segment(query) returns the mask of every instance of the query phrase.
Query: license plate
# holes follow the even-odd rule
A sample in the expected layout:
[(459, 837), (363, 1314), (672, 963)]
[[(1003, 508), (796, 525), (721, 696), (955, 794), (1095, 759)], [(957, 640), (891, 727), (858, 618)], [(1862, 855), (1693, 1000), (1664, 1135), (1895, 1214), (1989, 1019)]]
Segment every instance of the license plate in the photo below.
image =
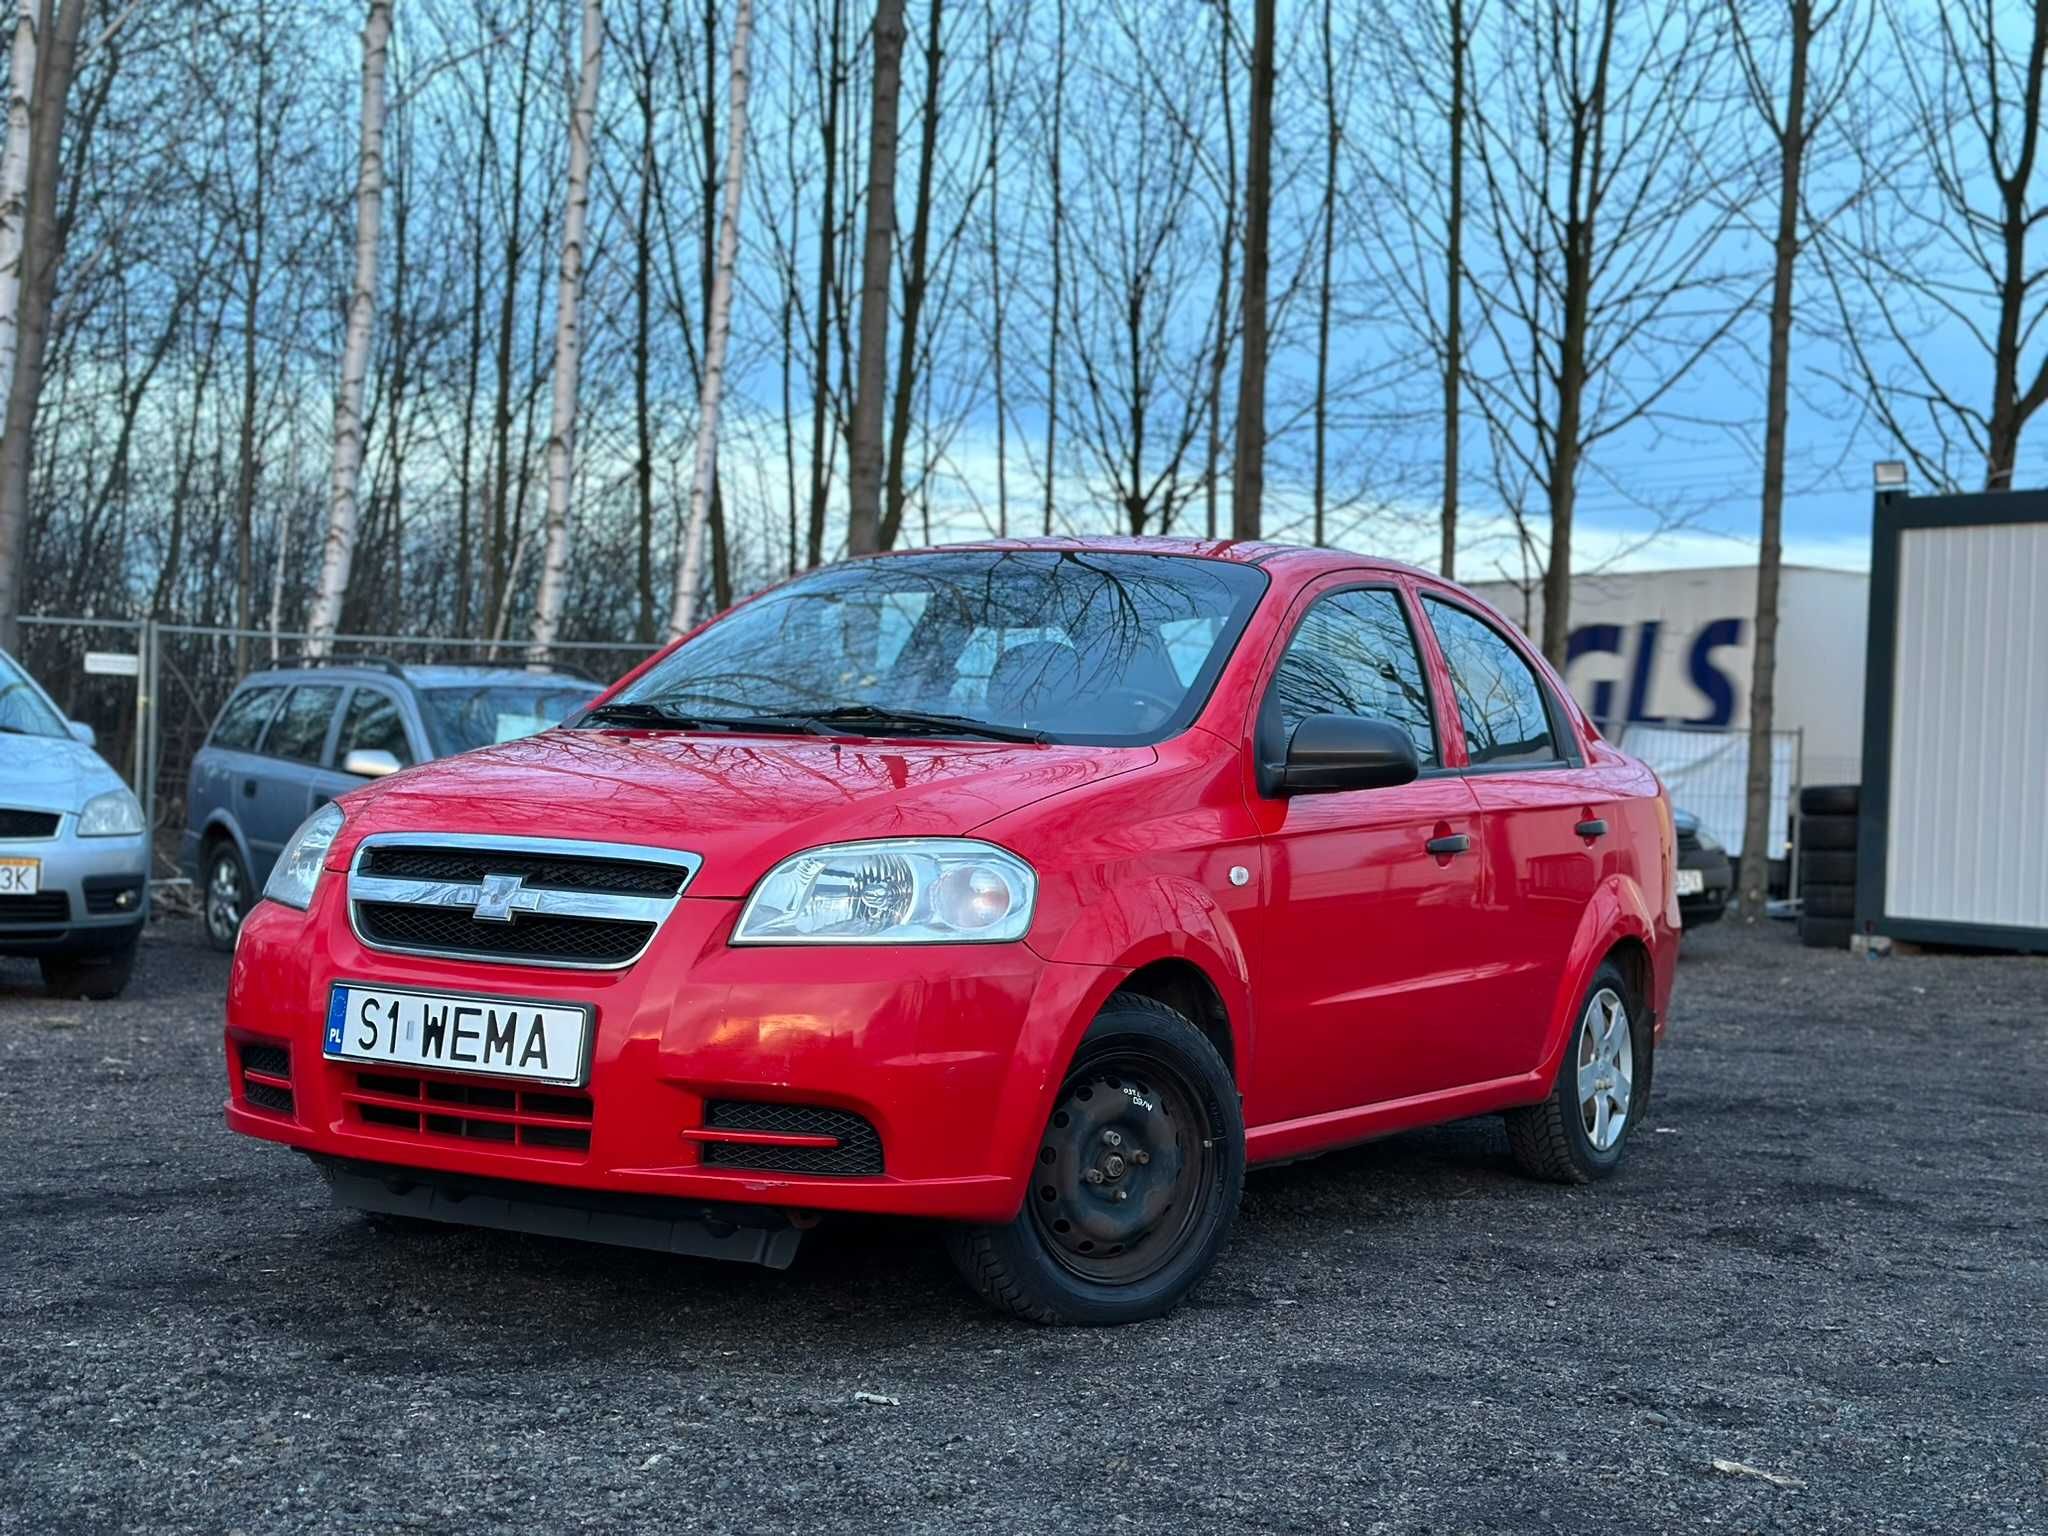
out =
[(1705, 889), (1704, 872), (1696, 869), (1679, 869), (1676, 873), (1676, 893), (1681, 897), (1703, 895)]
[(584, 1079), (592, 1016), (589, 1007), (449, 993), (434, 993), (339, 982), (332, 987), (323, 1041), (323, 1054), (330, 1059), (402, 1065), (446, 1071), (520, 1078), (560, 1085), (580, 1085)]
[(40, 886), (40, 860), (36, 858), (0, 858), (0, 895), (33, 895), (38, 893)]

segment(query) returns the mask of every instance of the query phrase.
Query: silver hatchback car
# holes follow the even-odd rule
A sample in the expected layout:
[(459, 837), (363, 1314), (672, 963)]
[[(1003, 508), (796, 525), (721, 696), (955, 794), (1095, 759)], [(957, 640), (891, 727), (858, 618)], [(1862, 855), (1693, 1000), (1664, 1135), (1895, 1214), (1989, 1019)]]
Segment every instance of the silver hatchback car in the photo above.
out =
[(90, 727), (69, 721), (13, 657), (0, 650), (0, 955), (35, 956), (49, 987), (64, 995), (105, 998), (117, 995), (129, 981), (147, 909), (149, 843), (139, 802), (93, 747)]

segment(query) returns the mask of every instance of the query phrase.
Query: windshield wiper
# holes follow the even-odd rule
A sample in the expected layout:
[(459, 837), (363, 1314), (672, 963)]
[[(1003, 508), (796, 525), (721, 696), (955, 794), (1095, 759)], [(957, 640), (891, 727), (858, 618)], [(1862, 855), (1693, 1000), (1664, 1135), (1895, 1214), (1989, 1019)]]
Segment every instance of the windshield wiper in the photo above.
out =
[(699, 714), (650, 701), (616, 701), (590, 709), (578, 721), (579, 726), (595, 723), (630, 725), (669, 730), (712, 730), (733, 732), (756, 731), (783, 733), (814, 733), (817, 729), (808, 719), (767, 715), (747, 717), (729, 717)]
[(859, 703), (806, 713), (805, 719), (828, 725), (871, 725), (879, 727), (897, 727), (920, 732), (964, 735), (1004, 741), (1043, 743), (1048, 739), (1045, 731), (1001, 724), (962, 715), (908, 710), (865, 703)]

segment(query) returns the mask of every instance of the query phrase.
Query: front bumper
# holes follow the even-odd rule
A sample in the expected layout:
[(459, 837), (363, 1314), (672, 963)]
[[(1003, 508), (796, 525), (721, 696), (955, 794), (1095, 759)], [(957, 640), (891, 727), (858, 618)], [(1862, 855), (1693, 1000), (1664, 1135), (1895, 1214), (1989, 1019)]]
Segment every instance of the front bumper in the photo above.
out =
[(145, 836), (80, 838), (72, 830), (76, 817), (63, 816), (55, 837), (0, 841), (0, 856), (37, 858), (41, 863), (38, 898), (0, 898), (0, 955), (86, 954), (122, 948), (135, 940), (147, 915), (148, 844)]
[[(1081, 1032), (1124, 973), (1113, 968), (1048, 963), (1023, 944), (902, 947), (729, 947), (738, 901), (684, 898), (641, 959), (624, 971), (596, 972), (403, 956), (366, 948), (349, 929), (341, 881), (327, 877), (309, 914), (262, 901), (242, 927), (227, 1005), (228, 1124), (236, 1131), (352, 1162), (591, 1190), (804, 1209), (869, 1211), (996, 1223), (1015, 1216), (1062, 1068)], [(335, 979), (592, 1006), (595, 1036), (586, 1084), (587, 1147), (475, 1140), (474, 1125), (449, 1112), (400, 1128), (362, 1078), (394, 1075), (321, 1056), (321, 1034)], [(707, 1105), (731, 1102), (815, 1108), (859, 1116), (873, 1126), (882, 1150), (882, 1173), (845, 1175), (738, 1166), (707, 1115)], [(406, 1071), (432, 1094), (515, 1087), (504, 1078)], [(288, 1050), (288, 1079), (274, 1075), (276, 1045)], [(250, 1060), (273, 1066), (249, 1077)]]

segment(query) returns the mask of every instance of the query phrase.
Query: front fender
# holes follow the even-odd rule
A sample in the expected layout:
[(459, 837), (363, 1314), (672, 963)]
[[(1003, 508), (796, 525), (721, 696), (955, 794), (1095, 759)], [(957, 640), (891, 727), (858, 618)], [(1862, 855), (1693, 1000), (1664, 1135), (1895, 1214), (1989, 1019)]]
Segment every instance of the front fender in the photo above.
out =
[[(1230, 1064), (1240, 1083), (1251, 1056), (1255, 1025), (1247, 957), (1230, 918), (1209, 887), (1196, 879), (1162, 874), (1130, 882), (1090, 902), (1085, 918), (1070, 923), (1044, 948), (1036, 936), (1029, 942), (1050, 962), (1113, 968), (1119, 983), (1129, 973), (1161, 960), (1181, 960), (1199, 969), (1219, 994), (1229, 1021), (1235, 1060)], [(1059, 1059), (1069, 1061), (1110, 987), (1087, 1016), (1071, 1022)]]

